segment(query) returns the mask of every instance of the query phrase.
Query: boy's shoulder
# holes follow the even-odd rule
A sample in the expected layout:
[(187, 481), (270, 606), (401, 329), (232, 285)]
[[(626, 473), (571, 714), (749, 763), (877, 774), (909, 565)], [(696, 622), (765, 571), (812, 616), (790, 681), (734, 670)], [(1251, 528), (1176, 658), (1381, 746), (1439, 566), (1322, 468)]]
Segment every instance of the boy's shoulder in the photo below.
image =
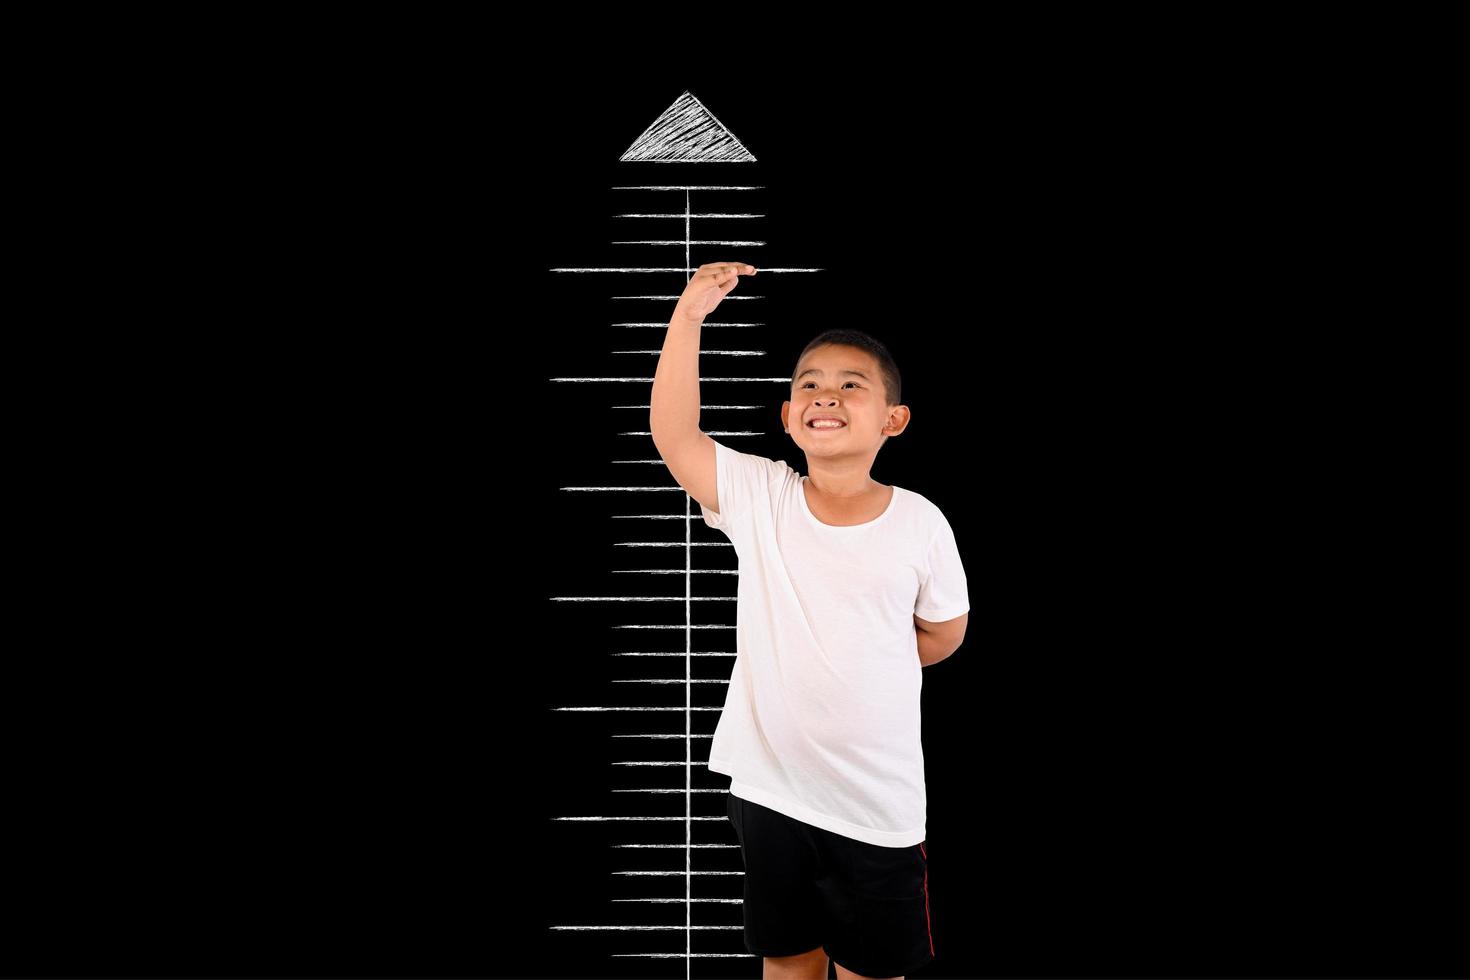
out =
[(905, 487), (904, 491), (911, 500), (914, 509), (932, 520), (944, 519), (944, 513), (940, 507), (921, 492)]
[(745, 464), (762, 477), (772, 489), (800, 478), (800, 473), (783, 458), (766, 456), (761, 454), (743, 453)]
[(920, 492), (904, 488), (910, 501), (909, 511), (912, 516), (908, 529), (913, 534), (924, 540), (930, 540), (942, 530), (948, 528), (952, 530), (952, 526), (943, 508), (938, 504)]
[(771, 457), (758, 453), (747, 452), (717, 439), (712, 439), (718, 449), (727, 452), (731, 459), (739, 464), (774, 473), (794, 470), (785, 460), (779, 457)]

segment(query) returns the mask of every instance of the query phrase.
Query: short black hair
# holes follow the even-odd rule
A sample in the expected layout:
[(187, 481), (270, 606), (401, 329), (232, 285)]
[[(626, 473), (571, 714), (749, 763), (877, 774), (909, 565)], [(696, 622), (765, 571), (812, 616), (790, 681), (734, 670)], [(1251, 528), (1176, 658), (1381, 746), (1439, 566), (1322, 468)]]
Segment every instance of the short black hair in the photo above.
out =
[(866, 332), (852, 328), (831, 328), (816, 336), (803, 349), (797, 358), (797, 367), (808, 352), (818, 347), (835, 344), (855, 347), (871, 354), (877, 360), (882, 377), (888, 405), (902, 405), (901, 376), (896, 361), (883, 343)]

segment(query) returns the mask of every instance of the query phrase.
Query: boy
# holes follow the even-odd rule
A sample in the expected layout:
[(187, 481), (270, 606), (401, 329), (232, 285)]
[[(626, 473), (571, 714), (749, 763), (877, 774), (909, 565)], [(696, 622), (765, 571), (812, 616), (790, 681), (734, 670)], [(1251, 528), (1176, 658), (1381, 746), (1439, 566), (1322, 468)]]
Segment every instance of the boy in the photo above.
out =
[(702, 321), (754, 266), (722, 261), (700, 266), (677, 303), (656, 368), (649, 416), (654, 444), (676, 481), (700, 503), (704, 521), (730, 537), (739, 561), (735, 660), (725, 705), (711, 743), (709, 770), (732, 777), (726, 806), (745, 861), (745, 942), (751, 953), (764, 957), (764, 976), (826, 978), (829, 955), (840, 979), (897, 977), (933, 959), (929, 927), (925, 840), (926, 801), (919, 715), (922, 668), (950, 656), (963, 640), (969, 609), (966, 578), (951, 528), (938, 508), (918, 493), (872, 481), (869, 470), (880, 447), (908, 426), (896, 366), (882, 344), (858, 330), (829, 330), (802, 351), (781, 415), (784, 428), (806, 454), (809, 475), (803, 477), (784, 462), (734, 450), (700, 431), (699, 340)]

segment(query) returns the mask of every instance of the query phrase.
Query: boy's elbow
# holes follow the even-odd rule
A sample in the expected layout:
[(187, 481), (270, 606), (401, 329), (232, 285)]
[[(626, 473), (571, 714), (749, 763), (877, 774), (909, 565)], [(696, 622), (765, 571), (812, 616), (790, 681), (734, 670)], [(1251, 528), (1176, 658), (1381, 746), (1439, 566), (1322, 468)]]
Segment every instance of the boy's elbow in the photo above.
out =
[(954, 650), (947, 653), (934, 652), (927, 655), (921, 659), (921, 667), (928, 667), (944, 661), (953, 655)]

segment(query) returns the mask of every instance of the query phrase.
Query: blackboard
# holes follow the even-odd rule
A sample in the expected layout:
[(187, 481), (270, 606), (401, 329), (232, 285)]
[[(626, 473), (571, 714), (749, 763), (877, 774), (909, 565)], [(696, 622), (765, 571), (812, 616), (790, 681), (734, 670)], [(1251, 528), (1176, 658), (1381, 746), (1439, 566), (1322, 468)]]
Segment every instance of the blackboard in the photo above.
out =
[[(1342, 642), (1359, 620), (1331, 603), (1322, 529), (1296, 518), (1322, 501), (1299, 437), (1345, 439), (1330, 423), (1308, 429), (1307, 382), (1283, 368), (1299, 339), (1236, 306), (1210, 267), (1236, 243), (1204, 234), (1220, 203), (1160, 129), (1173, 114), (1121, 106), (1150, 83), (1116, 78), (1107, 90), (1012, 75), (1006, 86), (845, 72), (834, 79), (750, 80), (728, 73), (548, 80), (515, 92), (448, 67), (399, 101), (392, 86), (363, 89), (326, 130), (300, 119), (265, 132), (301, 159), (264, 293), (242, 298), (187, 369), (191, 410), (165, 400), (147, 464), (190, 475), (169, 501), (146, 497), (183, 555), (125, 633), (147, 656), (112, 657), (55, 698), (56, 715), (84, 719), (45, 742), (65, 764), (36, 770), (33, 784), (71, 802), (35, 824), (49, 836), (16, 933), (39, 941), (29, 970), (156, 976), (754, 976), (756, 959), (639, 959), (626, 953), (685, 950), (684, 935), (561, 927), (687, 921), (622, 899), (683, 889), (631, 886), (621, 872), (683, 866), (657, 850), (616, 851), (626, 835), (560, 818), (650, 808), (617, 792), (658, 778), (620, 764), (671, 756), (615, 737), (648, 725), (558, 709), (627, 701), (618, 682), (655, 672), (616, 656), (622, 609), (556, 599), (628, 594), (617, 545), (632, 534), (608, 499), (567, 487), (670, 483), (642, 430), (646, 383), (571, 385), (556, 378), (650, 376), (662, 332), (619, 324), (665, 318), (673, 302), (614, 300), (629, 278), (555, 271), (737, 259), (816, 272), (765, 275), (759, 328), (704, 331), (710, 345), (761, 352), (737, 366), (778, 378), (821, 328), (854, 322), (888, 342), (900, 365), (915, 424), (880, 454), (873, 476), (922, 490), (949, 513), (969, 570), (974, 611), (964, 648), (926, 676), (924, 708), (937, 961), (925, 976), (1427, 975), (1445, 935), (1430, 891), (1410, 876), (1443, 846), (1430, 785), (1387, 727), (1403, 678), (1360, 670)], [(750, 155), (700, 164), (619, 159), (682, 94), (693, 92)], [(615, 214), (689, 204), (761, 212), (737, 230), (698, 224), (690, 237), (747, 237), (763, 244), (648, 250), (614, 240), (685, 234), (685, 228), (633, 228)], [(722, 386), (766, 410), (741, 413), (742, 448), (802, 462), (779, 429), (780, 383)], [(41, 945), (60, 909), (95, 945)], [(759, 192), (655, 193), (626, 186), (758, 184)], [(682, 272), (638, 276), (638, 289), (677, 294)], [(696, 934), (700, 951), (739, 951), (739, 933)], [(727, 908), (698, 908), (697, 923), (738, 922)], [(718, 684), (689, 686), (700, 706), (718, 705)], [(737, 358), (707, 357), (711, 377), (736, 368)], [(638, 504), (683, 513), (681, 494)], [(715, 682), (725, 660), (697, 665)]]

